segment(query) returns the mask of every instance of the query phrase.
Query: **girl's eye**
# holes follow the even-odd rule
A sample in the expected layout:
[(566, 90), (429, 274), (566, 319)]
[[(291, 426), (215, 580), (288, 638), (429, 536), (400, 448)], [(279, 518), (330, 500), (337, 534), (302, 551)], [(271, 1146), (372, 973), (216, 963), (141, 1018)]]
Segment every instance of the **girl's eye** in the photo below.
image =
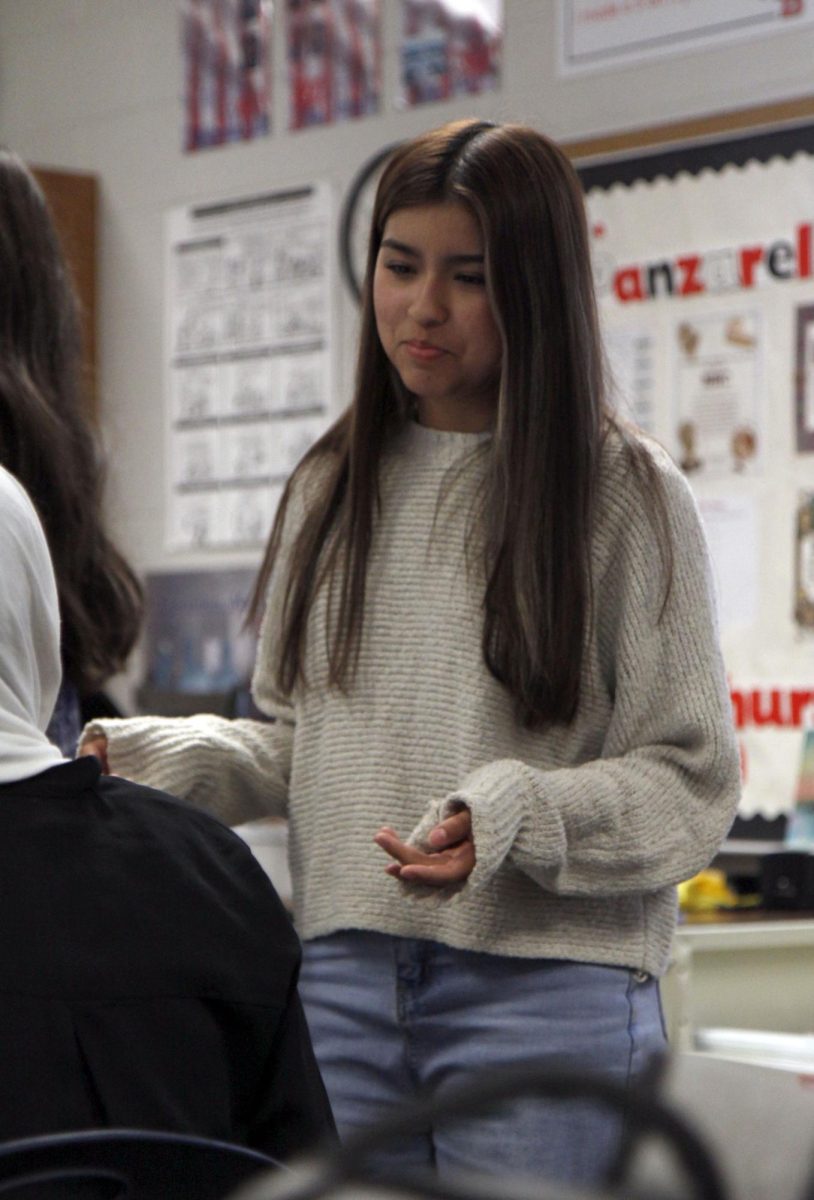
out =
[(485, 275), (478, 273), (461, 273), (456, 276), (459, 282), (466, 284), (477, 286), (485, 286)]
[(385, 263), (385, 268), (396, 276), (402, 277), (412, 273), (413, 267), (409, 264), (402, 261), (393, 261)]

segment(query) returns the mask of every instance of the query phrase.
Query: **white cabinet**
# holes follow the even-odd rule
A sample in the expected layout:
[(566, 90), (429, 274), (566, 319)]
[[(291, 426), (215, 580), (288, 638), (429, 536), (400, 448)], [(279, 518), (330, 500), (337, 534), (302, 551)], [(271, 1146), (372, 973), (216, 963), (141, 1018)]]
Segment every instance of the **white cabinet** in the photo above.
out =
[(676, 934), (671, 965), (661, 985), (670, 1041), (677, 1050), (698, 1049), (697, 1031), (717, 1028), (767, 1031), (795, 1034), (814, 1034), (814, 918), (779, 917), (745, 920), (741, 917), (728, 921), (681, 924)]

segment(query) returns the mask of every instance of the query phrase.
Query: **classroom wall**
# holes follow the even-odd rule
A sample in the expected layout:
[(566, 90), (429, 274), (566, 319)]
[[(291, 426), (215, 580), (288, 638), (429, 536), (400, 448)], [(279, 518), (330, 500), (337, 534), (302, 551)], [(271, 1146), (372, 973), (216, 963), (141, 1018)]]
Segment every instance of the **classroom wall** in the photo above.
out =
[[(275, 4), (274, 71), (274, 130), (270, 137), (189, 154), (182, 153), (182, 66), (177, 5), (171, 0), (0, 0), (0, 139), (37, 165), (95, 172), (100, 182), (98, 269), (98, 401), (104, 436), (111, 455), (109, 502), (112, 523), (123, 547), (140, 570), (252, 563), (257, 555), (222, 553), (170, 555), (164, 546), (163, 288), (165, 212), (176, 205), (327, 179), (339, 202), (357, 167), (382, 145), (459, 115), (531, 122), (556, 138), (568, 142), (801, 97), (811, 92), (813, 29), (659, 58), (637, 68), (623, 67), (566, 79), (556, 75), (556, 0), (506, 0), (503, 85), (495, 94), (398, 111), (392, 105), (397, 89), (398, 4), (384, 0), (385, 42), (383, 102), (381, 115), (328, 128), (287, 132), (282, 1)], [(355, 308), (344, 289), (339, 304), (336, 410), (345, 402), (352, 369)]]

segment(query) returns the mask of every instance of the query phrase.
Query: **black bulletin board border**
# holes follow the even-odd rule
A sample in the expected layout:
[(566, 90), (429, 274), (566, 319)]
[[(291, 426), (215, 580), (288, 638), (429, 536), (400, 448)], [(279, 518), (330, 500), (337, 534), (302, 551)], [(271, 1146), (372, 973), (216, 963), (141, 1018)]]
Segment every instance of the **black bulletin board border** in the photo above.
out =
[(799, 152), (814, 154), (814, 97), (730, 112), (701, 119), (645, 128), (633, 132), (561, 144), (574, 163), (586, 192), (593, 188), (605, 189), (616, 183), (631, 184), (639, 180), (650, 181), (660, 176), (672, 178), (681, 171), (696, 174), (704, 169), (720, 169), (727, 165), (740, 166), (751, 160), (765, 162), (774, 157), (790, 157)]
[(757, 134), (746, 134), (721, 140), (638, 156), (585, 167), (576, 166), (586, 192), (594, 188), (606, 189), (615, 184), (629, 185), (639, 181), (649, 182), (658, 177), (674, 178), (680, 171), (695, 175), (704, 169), (719, 170), (729, 165), (742, 166), (753, 160), (765, 163), (775, 157), (791, 158), (795, 153), (802, 151), (814, 155), (814, 122), (802, 126)]

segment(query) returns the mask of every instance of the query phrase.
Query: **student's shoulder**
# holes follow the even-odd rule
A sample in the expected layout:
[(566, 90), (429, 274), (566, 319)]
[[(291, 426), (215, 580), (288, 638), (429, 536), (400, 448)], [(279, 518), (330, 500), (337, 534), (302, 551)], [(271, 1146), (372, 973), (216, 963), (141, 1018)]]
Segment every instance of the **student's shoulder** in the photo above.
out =
[(298, 502), (306, 503), (323, 489), (328, 478), (333, 472), (336, 462), (336, 452), (329, 446), (318, 446), (298, 464), (291, 476), (289, 486), (292, 503)]
[(599, 578), (606, 578), (608, 570), (618, 575), (625, 563), (628, 569), (657, 577), (662, 569), (657, 565), (669, 562), (672, 553), (681, 547), (690, 553), (700, 552), (703, 541), (702, 523), (696, 499), (686, 479), (667, 451), (655, 440), (635, 430), (611, 428), (603, 445), (594, 521), (594, 566)]
[(683, 477), (670, 454), (655, 438), (634, 426), (620, 422), (607, 426), (602, 442), (601, 463), (601, 473), (603, 480), (624, 477), (635, 471), (637, 463), (648, 462), (659, 475)]
[(102, 776), (97, 783), (97, 791), (126, 832), (134, 836), (134, 844), (161, 846), (169, 860), (207, 862), (220, 873), (224, 872), (249, 895), (258, 903), (265, 902), (279, 915), (282, 910), (282, 903), (268, 875), (243, 837), (217, 817), (172, 794), (116, 776)]
[(603, 441), (600, 465), (598, 493), (600, 510), (618, 511), (620, 518), (627, 519), (636, 514), (651, 514), (654, 501), (663, 500), (668, 509), (675, 507), (694, 506), (693, 495), (686, 478), (666, 449), (654, 438), (633, 427), (613, 425), (608, 430)]
[[(257, 965), (270, 944), (274, 944), (276, 969), (286, 956), (292, 963), (299, 957), (300, 945), (289, 913), (266, 871), (243, 838), (216, 817), (171, 794), (115, 776), (102, 776), (97, 783), (96, 793), (104, 802), (108, 820), (107, 843), (121, 849), (121, 869), (126, 877), (141, 878), (161, 887), (163, 895), (178, 898), (178, 921), (208, 922), (207, 938), (229, 927), (230, 948)], [(190, 918), (189, 900), (194, 899), (195, 919)]]
[(227, 825), (215, 816), (170, 793), (114, 775), (99, 778), (97, 789), (105, 800), (109, 801), (120, 815), (136, 823), (149, 826), (153, 831), (181, 836), (206, 838), (211, 842), (251, 853), (243, 840)]
[(317, 447), (299, 463), (290, 476), (285, 488), (278, 513), (278, 519), (281, 524), (280, 532), (283, 546), (289, 547), (299, 533), (308, 514), (323, 503), (336, 467), (336, 457), (331, 449)]

